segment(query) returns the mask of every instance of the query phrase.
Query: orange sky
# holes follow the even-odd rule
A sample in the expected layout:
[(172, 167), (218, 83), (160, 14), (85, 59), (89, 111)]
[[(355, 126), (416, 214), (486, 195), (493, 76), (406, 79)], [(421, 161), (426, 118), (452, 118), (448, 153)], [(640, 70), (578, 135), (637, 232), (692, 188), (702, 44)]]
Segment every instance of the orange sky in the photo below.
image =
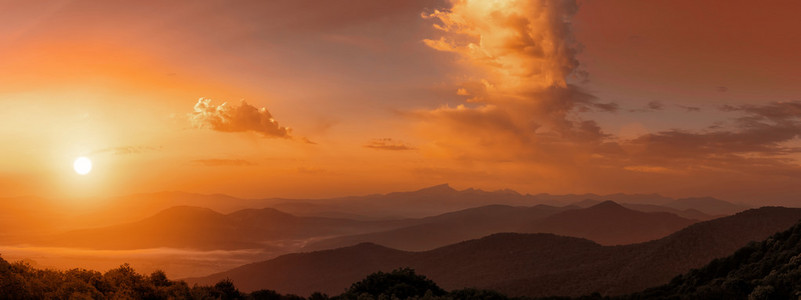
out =
[[(406, 190), (446, 182), (458, 188), (511, 189), (531, 193), (660, 193), (670, 196), (712, 196), (754, 203), (792, 203), (801, 195), (799, 155), (801, 145), (801, 20), (794, 15), (801, 7), (798, 2), (694, 1), (398, 1), (389, 3), (374, 1), (180, 1), (108, 2), (66, 1), (0, 2), (0, 150), (0, 196), (93, 197), (168, 190), (228, 194), (246, 197), (321, 197)], [(93, 159), (94, 171), (82, 177), (72, 172), (72, 160), (83, 155)]]

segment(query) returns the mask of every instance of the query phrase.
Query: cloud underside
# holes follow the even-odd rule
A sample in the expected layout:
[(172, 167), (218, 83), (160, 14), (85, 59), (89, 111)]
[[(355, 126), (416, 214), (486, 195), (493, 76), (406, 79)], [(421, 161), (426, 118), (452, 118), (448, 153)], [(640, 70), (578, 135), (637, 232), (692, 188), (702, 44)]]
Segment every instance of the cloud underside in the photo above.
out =
[[(645, 134), (631, 139), (624, 139), (604, 131), (597, 122), (583, 117), (583, 112), (591, 111), (615, 113), (619, 111), (618, 104), (601, 102), (596, 97), (569, 83), (570, 79), (584, 76), (576, 57), (580, 47), (573, 37), (570, 20), (577, 10), (576, 1), (504, 1), (456, 0), (450, 10), (424, 14), (440, 31), (442, 35), (423, 41), (431, 48), (453, 54), (466, 72), (454, 92), (466, 99), (462, 105), (410, 112), (406, 115), (417, 120), (437, 151), (446, 151), (458, 159), (506, 161), (528, 161), (560, 168), (592, 166), (641, 173), (675, 174), (700, 169), (733, 172), (744, 172), (800, 176), (801, 172), (796, 156), (801, 152), (801, 102), (781, 102), (759, 105), (726, 106), (721, 109), (731, 115), (725, 126), (718, 125), (698, 130), (670, 130)], [(643, 111), (660, 111), (666, 109), (664, 103), (653, 101), (645, 103)], [(701, 108), (690, 106), (677, 106), (685, 113), (696, 113)]]
[(202, 128), (206, 128), (222, 132), (245, 132), (250, 131), (259, 133), (265, 137), (282, 138), (291, 138), (291, 128), (280, 126), (278, 122), (274, 120), (272, 114), (265, 108), (257, 108), (247, 103), (243, 100), (237, 105), (230, 105), (225, 102), (219, 105), (213, 105), (211, 99), (200, 98), (194, 107), (194, 111), (190, 115), (190, 119), (195, 127)]
[(211, 167), (226, 166), (253, 166), (257, 164), (246, 160), (240, 159), (199, 159), (197, 160), (193, 160), (192, 163), (199, 165)]
[(381, 150), (403, 151), (408, 150), (414, 150), (417, 149), (400, 141), (394, 140), (390, 138), (382, 138), (380, 139), (374, 139), (367, 143), (364, 147), (372, 149)]
[(147, 146), (121, 146), (117, 147), (105, 148), (96, 150), (91, 153), (92, 154), (110, 153), (116, 155), (123, 155), (138, 154), (160, 150), (160, 148)]

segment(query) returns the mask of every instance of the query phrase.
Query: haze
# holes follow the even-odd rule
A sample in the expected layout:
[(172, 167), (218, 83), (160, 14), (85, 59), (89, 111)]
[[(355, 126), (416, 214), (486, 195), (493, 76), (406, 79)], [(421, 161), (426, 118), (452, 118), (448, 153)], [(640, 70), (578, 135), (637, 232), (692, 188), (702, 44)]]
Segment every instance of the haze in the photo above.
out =
[[(798, 192), (798, 113), (801, 40), (791, 0), (758, 6), (745, 2), (719, 4), (694, 2), (585, 1), (548, 6), (544, 16), (532, 16), (527, 5), (514, 2), (491, 8), (502, 13), (488, 19), (489, 9), (474, 3), (452, 4), (438, 1), (405, 1), (389, 4), (368, 1), (283, 3), (204, 1), (161, 3), (97, 3), (86, 1), (3, 2), (2, 8), (0, 100), (4, 108), (0, 113), (3, 153), (0, 191), (7, 196), (94, 197), (169, 190), (230, 194), (243, 197), (324, 197), (406, 190), (447, 182), (459, 188), (512, 189), (525, 193), (659, 193), (675, 197), (703, 195), (754, 203), (786, 203)], [(76, 178), (69, 168), (77, 156), (89, 156), (96, 165), (91, 177)]]
[[(801, 2), (581, 0), (235, 1), (98, 1), (78, 0), (0, 1), (0, 253), (3, 259), (28, 261), (35, 267), (80, 268), (108, 271), (127, 261), (138, 272), (165, 270), (170, 279), (212, 285), (228, 277), (245, 292), (268, 289), (305, 296), (321, 290), (333, 296), (370, 273), (412, 266), (427, 273), (449, 290), (477, 286), (516, 296), (624, 295), (667, 283), (671, 279), (791, 227), (801, 216), (801, 137)], [(534, 265), (528, 274), (505, 263), (492, 244), (521, 250), (510, 258)], [(310, 271), (340, 269), (329, 261), (358, 266), (334, 279)], [(450, 272), (461, 266), (486, 280)], [(285, 278), (278, 275), (282, 270), (298, 271)]]

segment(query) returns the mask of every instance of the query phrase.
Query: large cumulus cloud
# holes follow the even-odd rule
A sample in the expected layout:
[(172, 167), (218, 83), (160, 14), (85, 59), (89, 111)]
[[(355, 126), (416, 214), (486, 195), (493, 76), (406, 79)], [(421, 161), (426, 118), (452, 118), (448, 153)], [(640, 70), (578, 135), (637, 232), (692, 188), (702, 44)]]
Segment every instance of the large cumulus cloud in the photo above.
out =
[(231, 105), (225, 102), (219, 105), (213, 105), (211, 99), (200, 98), (194, 107), (194, 112), (190, 114), (190, 118), (194, 126), (201, 128), (207, 128), (218, 131), (225, 132), (240, 132), (251, 131), (259, 133), (266, 137), (283, 138), (290, 138), (291, 128), (280, 126), (269, 111), (265, 107), (259, 108), (255, 107), (242, 100), (239, 104)]
[[(671, 111), (666, 103), (643, 99), (641, 109), (622, 109), (616, 104), (598, 98), (573, 83), (585, 79), (577, 57), (581, 47), (573, 36), (571, 20), (579, 8), (575, 0), (509, 0), (501, 1), (453, 0), (451, 8), (423, 14), (441, 33), (423, 42), (432, 49), (453, 54), (459, 74), (452, 90), (464, 99), (464, 103), (414, 111), (406, 114), (418, 121), (420, 131), (430, 142), (419, 147), (422, 153), (461, 160), (475, 166), (495, 166), (506, 171), (516, 166), (536, 176), (543, 187), (571, 182), (571, 187), (632, 188), (632, 181), (656, 189), (668, 175), (674, 187), (712, 184), (726, 178), (732, 181), (742, 180), (767, 182), (780, 175), (790, 179), (801, 176), (801, 102), (786, 101), (762, 104), (728, 105), (709, 115), (723, 120), (711, 120), (708, 127), (682, 128), (681, 114), (698, 113), (702, 108), (694, 106), (678, 106), (678, 112)], [(632, 137), (617, 136), (607, 131), (586, 113), (591, 111), (627, 114), (633, 112), (676, 113), (675, 128), (642, 133)]]
[[(455, 152), (462, 152), (470, 144), (479, 144), (484, 151), (484, 156), (504, 159), (534, 158), (539, 159), (566, 153), (559, 148), (572, 151), (578, 148), (595, 148), (609, 136), (592, 120), (582, 119), (579, 113), (589, 111), (613, 112), (618, 110), (616, 103), (604, 103), (568, 82), (571, 76), (576, 76), (579, 64), (576, 58), (580, 45), (575, 41), (571, 28), (571, 18), (579, 9), (575, 1), (487, 1), (457, 0), (449, 10), (423, 14), (424, 18), (432, 19), (442, 36), (424, 40), (425, 44), (436, 50), (454, 53), (462, 69), (467, 70), (464, 80), (454, 92), (465, 97), (466, 103), (454, 107), (446, 106), (431, 110), (421, 110), (412, 114), (428, 125), (427, 132), (440, 131), (439, 143)], [(472, 154), (482, 155), (481, 151), (472, 151)]]

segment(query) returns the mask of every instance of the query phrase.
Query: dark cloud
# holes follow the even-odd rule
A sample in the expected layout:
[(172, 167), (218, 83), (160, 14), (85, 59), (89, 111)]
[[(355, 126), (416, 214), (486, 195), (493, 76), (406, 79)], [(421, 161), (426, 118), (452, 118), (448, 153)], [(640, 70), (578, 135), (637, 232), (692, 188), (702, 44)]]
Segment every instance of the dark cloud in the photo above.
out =
[(368, 144), (364, 145), (364, 147), (373, 149), (382, 150), (396, 150), (394, 151), (403, 150), (415, 150), (416, 148), (410, 146), (402, 142), (397, 141), (390, 138), (382, 138), (380, 139), (375, 139), (371, 140)]
[(702, 109), (699, 107), (688, 106), (682, 105), (675, 105), (678, 107), (683, 109), (687, 112), (698, 112)]
[(647, 103), (646, 103), (644, 107), (642, 108), (633, 109), (629, 109), (628, 112), (650, 112), (662, 110), (665, 108), (663, 103), (659, 101), (651, 101)]
[(652, 101), (647, 104), (647, 108), (653, 110), (661, 110), (665, 107), (664, 106), (661, 102), (657, 101)]
[(257, 132), (266, 137), (285, 138), (290, 138), (291, 129), (287, 127), (282, 127), (273, 118), (272, 114), (265, 108), (258, 108), (251, 105), (242, 100), (239, 105), (230, 105), (225, 102), (216, 106), (211, 103), (211, 99), (200, 98), (194, 107), (194, 112), (189, 115), (194, 126), (201, 128), (207, 128), (218, 131), (225, 132), (241, 132), (250, 131)]
[(726, 105), (722, 106), (721, 110), (730, 112), (739, 111), (744, 112), (749, 116), (745, 117), (754, 120), (770, 120), (775, 122), (798, 121), (801, 116), (801, 101), (791, 101), (787, 102), (775, 102), (764, 105), (754, 105), (750, 104), (744, 105)]
[(775, 174), (801, 174), (801, 169), (790, 156), (801, 152), (801, 146), (792, 142), (801, 136), (801, 102), (776, 102), (763, 105), (755, 105), (723, 106), (722, 110), (730, 112), (739, 112), (743, 115), (731, 119), (728, 126), (718, 124), (701, 131), (693, 131), (676, 129), (647, 134), (621, 144), (622, 149), (630, 150), (620, 152), (617, 159), (673, 168), (682, 165), (686, 167), (701, 167), (725, 169), (736, 171), (763, 172), (782, 169)]
[(615, 112), (619, 110), (619, 106), (618, 104), (613, 102), (608, 102), (610, 103), (594, 103), (591, 105), (599, 110), (609, 112)]
[(199, 159), (191, 161), (195, 164), (212, 167), (223, 166), (253, 166), (257, 164), (246, 160), (240, 159)]

